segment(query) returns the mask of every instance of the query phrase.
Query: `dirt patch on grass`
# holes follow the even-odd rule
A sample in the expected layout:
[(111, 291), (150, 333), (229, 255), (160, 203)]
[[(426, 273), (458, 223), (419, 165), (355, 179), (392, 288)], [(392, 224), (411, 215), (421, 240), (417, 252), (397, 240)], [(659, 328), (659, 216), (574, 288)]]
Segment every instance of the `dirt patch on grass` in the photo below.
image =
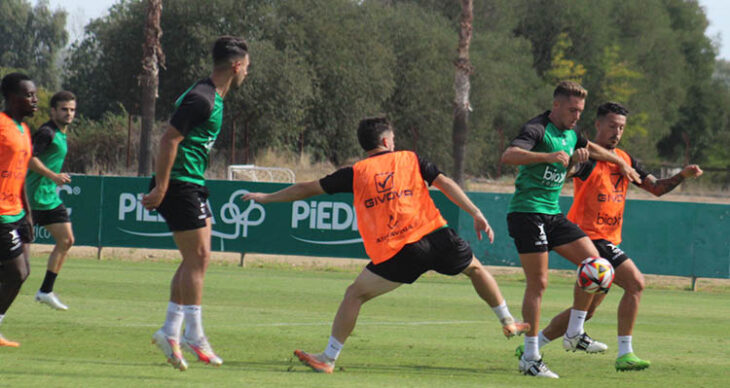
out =
[[(357, 273), (367, 264), (367, 260), (324, 257), (258, 254), (250, 253), (244, 256), (243, 267), (272, 267), (350, 272)], [(180, 256), (178, 250), (145, 249), (129, 248), (102, 248), (100, 260), (159, 261), (180, 261)], [(670, 289), (691, 290), (692, 280), (688, 277), (651, 275), (645, 275), (646, 284), (648, 288), (657, 289)], [(696, 282), (696, 287), (698, 291), (730, 293), (730, 279), (721, 279), (699, 278)], [(487, 268), (495, 277), (508, 280), (524, 281), (524, 276), (521, 267), (487, 266)], [(214, 264), (236, 266), (241, 264), (241, 253), (212, 252), (212, 260)], [(74, 246), (71, 250), (69, 257), (87, 259), (97, 259), (99, 250), (95, 247)], [(32, 244), (31, 249), (32, 256), (46, 256), (51, 252), (53, 245)], [(575, 276), (573, 270), (550, 270), (549, 275), (551, 279), (559, 278), (568, 281)]]

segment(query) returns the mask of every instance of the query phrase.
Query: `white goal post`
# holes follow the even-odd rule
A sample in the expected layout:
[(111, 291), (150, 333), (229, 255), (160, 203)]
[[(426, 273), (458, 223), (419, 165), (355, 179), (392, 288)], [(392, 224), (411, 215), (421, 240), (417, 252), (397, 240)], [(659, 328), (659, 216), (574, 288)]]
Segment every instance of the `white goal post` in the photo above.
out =
[(227, 180), (234, 180), (243, 181), (262, 182), (295, 183), (295, 174), (290, 168), (272, 167), (262, 167), (251, 164), (247, 164), (245, 165), (229, 165), (227, 169)]

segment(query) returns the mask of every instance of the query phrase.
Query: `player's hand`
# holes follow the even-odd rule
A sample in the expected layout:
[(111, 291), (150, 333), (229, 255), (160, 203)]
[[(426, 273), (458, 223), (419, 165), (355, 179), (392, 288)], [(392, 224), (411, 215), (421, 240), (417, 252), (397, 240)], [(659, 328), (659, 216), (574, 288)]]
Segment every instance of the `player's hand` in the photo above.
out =
[(640, 176), (633, 167), (624, 162), (624, 163), (619, 164), (619, 167), (622, 175), (626, 176), (631, 182), (634, 182), (640, 185), (642, 181)]
[(547, 154), (546, 162), (549, 163), (561, 163), (564, 167), (568, 166), (570, 161), (570, 157), (566, 152), (562, 151)]
[(268, 197), (270, 196), (266, 193), (254, 192), (253, 193), (249, 193), (242, 196), (241, 199), (245, 201), (252, 200), (259, 203), (264, 204), (268, 203), (269, 202)]
[(60, 185), (58, 186), (71, 182), (71, 179), (69, 175), (65, 173), (61, 173), (59, 174), (55, 174), (52, 179), (53, 180), (55, 184)]
[(700, 176), (703, 174), (703, 170), (697, 165), (693, 164), (685, 167), (680, 173), (684, 178), (695, 178)]
[(494, 239), (494, 232), (485, 217), (479, 212), (474, 218), (474, 226), (477, 236), (478, 240), (482, 241), (482, 232), (485, 232), (490, 242), (493, 243)]
[(579, 164), (588, 161), (590, 154), (589, 150), (586, 148), (580, 148), (576, 150), (575, 151), (571, 158), (573, 163), (575, 164)]
[(143, 196), (142, 201), (143, 206), (148, 210), (154, 210), (160, 205), (164, 198), (166, 192), (159, 189), (159, 186), (155, 186), (147, 195)]

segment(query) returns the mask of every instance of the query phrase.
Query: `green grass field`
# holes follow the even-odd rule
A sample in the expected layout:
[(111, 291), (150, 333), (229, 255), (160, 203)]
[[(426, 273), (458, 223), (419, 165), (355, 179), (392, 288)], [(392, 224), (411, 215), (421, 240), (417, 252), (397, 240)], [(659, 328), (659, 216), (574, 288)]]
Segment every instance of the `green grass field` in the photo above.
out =
[[(242, 268), (232, 265), (212, 264), (207, 275), (203, 309), (206, 333), (225, 364), (218, 369), (194, 362), (186, 373), (172, 369), (149, 340), (164, 319), (169, 284), (176, 262), (138, 262), (114, 260), (69, 259), (57, 282), (56, 290), (71, 310), (59, 313), (32, 301), (45, 270), (44, 257), (32, 258), (32, 273), (0, 328), (7, 338), (22, 342), (20, 349), (0, 348), (0, 386), (97, 387), (147, 386), (360, 387), (578, 386), (699, 387), (727, 386), (730, 377), (730, 291), (690, 292), (683, 290), (646, 289), (634, 338), (634, 348), (639, 356), (652, 360), (652, 368), (641, 372), (617, 373), (612, 366), (615, 358), (616, 308), (621, 292), (616, 288), (587, 327), (589, 334), (610, 344), (609, 352), (598, 356), (564, 352), (558, 342), (545, 347), (545, 362), (562, 377), (550, 382), (519, 375), (513, 352), (522, 339), (505, 340), (494, 314), (476, 296), (465, 277), (449, 278), (432, 274), (365, 305), (353, 336), (348, 340), (333, 375), (315, 374), (291, 358), (295, 347), (318, 352), (326, 345), (330, 324), (345, 289), (357, 274), (351, 270), (299, 269), (274, 264)], [(543, 322), (571, 303), (570, 279), (553, 276), (543, 303)], [(515, 276), (497, 278), (514, 315), (518, 316), (524, 284)]]

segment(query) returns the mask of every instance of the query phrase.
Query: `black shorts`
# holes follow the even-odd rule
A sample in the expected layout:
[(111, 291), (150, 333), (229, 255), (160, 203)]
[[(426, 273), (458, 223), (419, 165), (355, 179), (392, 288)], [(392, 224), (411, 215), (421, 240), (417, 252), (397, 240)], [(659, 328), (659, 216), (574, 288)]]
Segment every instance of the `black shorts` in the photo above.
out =
[(514, 240), (518, 253), (528, 253), (547, 252), (555, 247), (570, 243), (587, 235), (576, 225), (565, 218), (563, 214), (549, 215), (537, 213), (524, 213), (514, 212), (507, 215), (508, 230), (510, 235)]
[(600, 257), (602, 257), (609, 261), (614, 268), (616, 268), (629, 258), (620, 248), (609, 241), (604, 239), (600, 239), (596, 240), (592, 240), (599, 253)]
[(57, 207), (53, 209), (49, 210), (32, 210), (32, 216), (34, 225), (44, 226), (46, 225), (58, 223), (70, 223), (70, 219), (67, 210), (63, 204), (62, 204)]
[[(182, 231), (198, 229), (206, 226), (206, 219), (213, 216), (207, 204), (207, 200), (209, 193), (208, 188), (193, 183), (175, 180), (170, 180), (167, 192), (161, 203), (156, 210), (165, 220), (170, 231)], [(152, 178), (150, 185), (150, 190), (155, 187), (155, 178)]]
[(452, 228), (441, 228), (425, 236), (418, 241), (406, 245), (394, 256), (386, 261), (376, 265), (372, 261), (365, 267), (372, 272), (390, 281), (409, 284), (414, 282), (424, 273), (430, 270), (446, 275), (457, 275), (467, 268), (473, 258), (473, 254), (469, 244), (457, 235)]
[(23, 245), (31, 242), (30, 224), (27, 222), (27, 218), (23, 217), (22, 219), (11, 223), (0, 223), (0, 261), (12, 260), (19, 256), (23, 251)]

